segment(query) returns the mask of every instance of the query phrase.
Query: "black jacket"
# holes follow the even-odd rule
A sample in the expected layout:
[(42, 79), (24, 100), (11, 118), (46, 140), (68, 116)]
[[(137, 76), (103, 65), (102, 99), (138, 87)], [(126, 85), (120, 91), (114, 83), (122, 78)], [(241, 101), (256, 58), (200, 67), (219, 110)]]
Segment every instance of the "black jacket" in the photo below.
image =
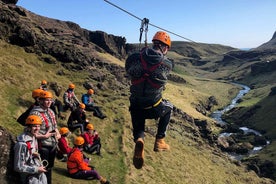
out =
[[(139, 107), (144, 108), (152, 105), (162, 98), (162, 92), (164, 88), (167, 81), (167, 77), (172, 69), (172, 62), (166, 58), (163, 54), (153, 49), (149, 48), (145, 48), (139, 53), (135, 53), (129, 56), (126, 61), (125, 65), (125, 69), (132, 82), (130, 89), (131, 94), (130, 99), (131, 104)], [(142, 59), (146, 64), (146, 68), (143, 64)]]

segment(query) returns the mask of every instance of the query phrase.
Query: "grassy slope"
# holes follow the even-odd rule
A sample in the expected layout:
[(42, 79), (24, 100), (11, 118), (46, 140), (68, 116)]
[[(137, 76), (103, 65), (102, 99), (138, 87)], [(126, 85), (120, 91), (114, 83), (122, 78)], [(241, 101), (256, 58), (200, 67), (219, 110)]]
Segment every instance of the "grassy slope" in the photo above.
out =
[[(109, 117), (104, 120), (97, 119), (88, 114), (91, 121), (95, 126), (101, 135), (103, 144), (103, 159), (93, 155), (88, 155), (93, 159), (93, 164), (100, 173), (108, 178), (114, 183), (179, 183), (177, 184), (193, 183), (260, 183), (265, 180), (257, 177), (255, 173), (246, 171), (243, 167), (237, 166), (231, 162), (227, 157), (222, 157), (218, 156), (202, 142), (195, 142), (192, 135), (184, 132), (173, 130), (168, 131), (167, 142), (172, 146), (172, 151), (163, 153), (156, 153), (152, 151), (153, 148), (154, 136), (146, 133), (146, 166), (141, 170), (136, 170), (132, 165), (132, 155), (134, 145), (132, 139), (130, 117), (128, 111), (128, 102), (127, 97), (120, 96), (112, 93), (112, 91), (99, 91), (98, 100), (103, 106), (103, 110)], [(32, 101), (31, 96), (31, 91), (38, 86), (42, 79), (55, 82), (64, 87), (63, 91), (72, 80), (77, 86), (76, 93), (78, 97), (87, 90), (81, 87), (86, 80), (86, 72), (77, 73), (66, 71), (64, 76), (55, 75), (60, 68), (59, 64), (47, 64), (38, 60), (36, 56), (32, 54), (25, 53), (21, 48), (3, 43), (0, 39), (0, 63), (1, 67), (0, 94), (0, 99), (2, 103), (0, 111), (0, 125), (6, 128), (15, 135), (19, 134), (24, 128), (16, 122), (16, 118), (29, 106)], [(221, 105), (228, 103), (221, 98), (233, 96), (230, 91), (232, 87), (226, 84), (199, 80), (187, 77), (190, 85), (184, 86), (180, 86), (170, 83), (164, 96), (169, 99), (178, 106), (193, 116), (201, 118), (203, 116), (191, 109), (191, 103), (203, 99), (214, 93), (214, 87), (222, 85), (219, 89), (224, 89), (222, 92), (216, 91)], [(66, 164), (56, 160), (56, 167), (54, 168), (53, 183), (75, 183), (76, 181), (66, 176)], [(87, 181), (77, 180), (77, 183), (98, 183), (95, 181)], [(155, 121), (149, 121), (147, 126), (155, 128)], [(66, 121), (59, 121), (59, 125), (65, 125)]]

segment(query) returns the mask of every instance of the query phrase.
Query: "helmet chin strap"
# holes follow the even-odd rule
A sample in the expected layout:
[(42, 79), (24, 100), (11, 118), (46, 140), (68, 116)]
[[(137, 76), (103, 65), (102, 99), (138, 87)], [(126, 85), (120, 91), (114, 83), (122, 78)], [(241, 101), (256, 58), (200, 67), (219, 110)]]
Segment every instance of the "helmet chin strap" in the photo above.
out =
[(163, 49), (159, 43), (158, 47), (162, 54), (164, 54), (163, 51)]
[(163, 46), (160, 44), (157, 45), (157, 46), (159, 50), (160, 50), (163, 55), (164, 55), (164, 50), (165, 46)]

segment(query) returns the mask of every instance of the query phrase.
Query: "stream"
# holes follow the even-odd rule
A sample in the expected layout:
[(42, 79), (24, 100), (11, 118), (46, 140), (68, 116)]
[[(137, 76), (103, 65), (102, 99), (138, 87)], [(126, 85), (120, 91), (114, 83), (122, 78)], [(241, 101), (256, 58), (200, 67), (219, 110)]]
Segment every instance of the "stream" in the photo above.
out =
[[(243, 89), (240, 90), (236, 97), (232, 100), (230, 104), (223, 109), (214, 111), (211, 115), (211, 119), (212, 117), (218, 124), (225, 125), (228, 123), (222, 120), (222, 115), (226, 112), (230, 110), (235, 107), (238, 103), (239, 99), (240, 99), (246, 94), (250, 91), (250, 88), (247, 86), (240, 84), (234, 83), (234, 84), (243, 88)], [(248, 153), (244, 155), (243, 154), (229, 153), (228, 151), (229, 156), (234, 159), (239, 160), (240, 160), (246, 156), (248, 156), (254, 154), (255, 154), (263, 148), (262, 146), (256, 146)], [(244, 134), (252, 133), (259, 136), (262, 136), (261, 133), (255, 130), (247, 128), (248, 127), (239, 127), (239, 129), (243, 131), (243, 135)], [(228, 132), (224, 132), (219, 135), (220, 136), (226, 136), (226, 137), (231, 135), (234, 133)], [(269, 141), (267, 141), (267, 144), (269, 144)]]

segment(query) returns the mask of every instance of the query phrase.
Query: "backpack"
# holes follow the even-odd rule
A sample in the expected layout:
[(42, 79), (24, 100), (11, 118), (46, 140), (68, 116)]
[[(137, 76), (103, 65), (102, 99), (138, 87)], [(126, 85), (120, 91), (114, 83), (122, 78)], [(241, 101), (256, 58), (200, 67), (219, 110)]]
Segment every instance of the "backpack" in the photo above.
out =
[(34, 106), (34, 104), (32, 104), (27, 110), (18, 117), (17, 122), (24, 126), (25, 126), (25, 124), (26, 120)]

